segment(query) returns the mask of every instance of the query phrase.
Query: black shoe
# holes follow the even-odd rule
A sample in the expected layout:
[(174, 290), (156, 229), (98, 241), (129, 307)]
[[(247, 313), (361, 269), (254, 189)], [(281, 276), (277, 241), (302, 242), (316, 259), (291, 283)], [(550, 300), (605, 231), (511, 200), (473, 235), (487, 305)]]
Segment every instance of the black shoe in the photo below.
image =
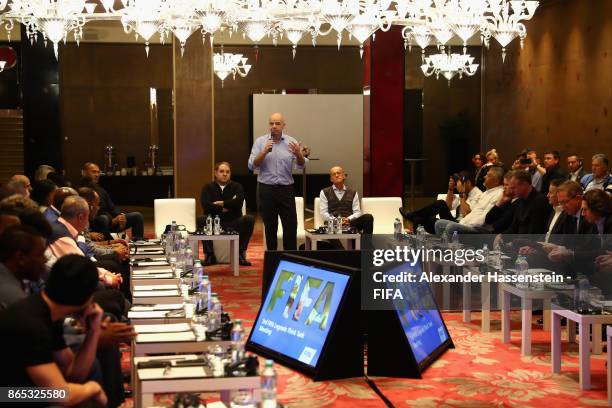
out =
[(216, 258), (214, 254), (207, 254), (209, 253), (205, 254), (205, 258), (202, 264), (204, 266), (208, 266), (216, 264), (217, 262)]
[(245, 251), (241, 251), (239, 255), (239, 265), (244, 266), (250, 266), (253, 264), (247, 260), (246, 257), (246, 253)]
[(405, 210), (402, 206), (401, 208), (400, 206), (399, 211), (403, 218), (408, 220), (413, 222), (414, 218), (410, 212)]

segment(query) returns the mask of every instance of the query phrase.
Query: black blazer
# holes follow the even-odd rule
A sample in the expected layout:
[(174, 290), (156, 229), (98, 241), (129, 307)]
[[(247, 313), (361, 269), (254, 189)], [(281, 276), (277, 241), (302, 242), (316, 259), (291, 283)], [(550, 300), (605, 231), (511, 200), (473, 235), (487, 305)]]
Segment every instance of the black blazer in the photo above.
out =
[[(201, 194), (201, 205), (205, 214), (214, 216), (219, 215), (222, 222), (230, 222), (242, 216), (242, 207), (244, 199), (244, 190), (241, 184), (230, 180), (222, 191), (220, 186), (215, 182), (208, 183), (203, 188)], [(223, 206), (212, 204), (216, 201), (223, 201)], [(230, 210), (223, 213), (223, 208)]]
[(517, 205), (511, 225), (502, 233), (506, 234), (542, 234), (546, 233), (546, 224), (552, 209), (546, 196), (533, 189), (526, 199), (520, 199), (516, 200)]

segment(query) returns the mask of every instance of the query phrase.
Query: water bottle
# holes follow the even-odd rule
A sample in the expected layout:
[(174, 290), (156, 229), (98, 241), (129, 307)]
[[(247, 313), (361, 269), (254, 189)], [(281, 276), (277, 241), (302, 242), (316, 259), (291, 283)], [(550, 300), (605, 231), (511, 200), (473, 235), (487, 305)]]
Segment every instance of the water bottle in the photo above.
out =
[(189, 271), (193, 270), (194, 263), (194, 259), (192, 250), (190, 246), (188, 245), (185, 250), (184, 257), (185, 271)]
[(276, 400), (277, 386), (277, 376), (276, 372), (274, 368), (274, 362), (271, 360), (266, 360), (264, 369), (261, 375), (261, 404), (262, 408), (276, 408), (277, 404)]
[(199, 287), (199, 291), (201, 299), (201, 310), (205, 308), (210, 311), (211, 307), (212, 297), (212, 291), (211, 293), (212, 286), (209, 280), (208, 275), (203, 275), (200, 282)]
[(240, 319), (236, 319), (234, 323), (230, 334), (231, 346), (231, 356), (234, 363), (239, 361), (243, 358), (244, 354), (244, 336), (245, 332)]
[(178, 236), (176, 248), (177, 268), (177, 270), (180, 270), (181, 272), (185, 272), (185, 258), (186, 244), (184, 238), (180, 236)]
[(342, 218), (341, 216), (337, 216), (335, 219), (334, 228), (334, 233), (337, 234), (342, 234)]
[(208, 317), (209, 323), (208, 327), (209, 331), (214, 331), (218, 330), (221, 326), (222, 308), (221, 303), (218, 298), (216, 293), (212, 293), (211, 297), (210, 306), (208, 313)]
[(459, 248), (460, 244), (459, 243), (459, 236), (458, 231), (454, 231), (452, 235), (451, 244), (453, 248)]
[(528, 267), (525, 257), (519, 254), (516, 259), (515, 264), (515, 268), (516, 274), (518, 278), (516, 286), (523, 289), (528, 288), (528, 283), (523, 281), (527, 274)]
[(206, 219), (206, 222), (205, 235), (212, 235), (213, 227), (213, 223), (212, 218), (209, 214)]
[(176, 230), (177, 226), (176, 221), (172, 220), (171, 223), (170, 231), (166, 234), (166, 241), (165, 252), (167, 257), (170, 257), (174, 252), (175, 238)]
[(202, 281), (204, 269), (199, 259), (196, 259), (193, 265), (192, 272), (193, 278), (191, 288), (194, 289), (199, 289)]
[(494, 245), (494, 253), (493, 266), (497, 271), (501, 271), (503, 266), (502, 261), (502, 253), (501, 246), (499, 242), (495, 242)]
[(487, 243), (483, 244), (482, 253), (482, 255), (484, 259), (483, 263), (488, 265), (490, 253), (489, 250)]
[(589, 307), (588, 302), (588, 293), (590, 285), (588, 279), (584, 278), (579, 279), (577, 284), (575, 293), (574, 297), (575, 303), (575, 308), (577, 312), (582, 313), (587, 311)]
[(417, 244), (418, 246), (422, 246), (424, 243), (426, 231), (423, 225), (419, 225), (417, 228), (416, 232)]
[(214, 235), (220, 235), (221, 233), (220, 218), (217, 214), (214, 219), (214, 229), (213, 231)]
[(394, 222), (394, 234), (396, 239), (398, 239), (401, 237), (402, 231), (402, 223), (399, 218), (396, 218)]

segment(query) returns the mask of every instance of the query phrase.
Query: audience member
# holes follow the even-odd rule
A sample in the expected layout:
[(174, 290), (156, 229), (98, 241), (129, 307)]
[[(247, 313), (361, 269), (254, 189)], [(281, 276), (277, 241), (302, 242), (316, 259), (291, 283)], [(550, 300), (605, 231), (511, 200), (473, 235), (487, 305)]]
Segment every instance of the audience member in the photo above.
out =
[(542, 186), (540, 192), (547, 196), (550, 183), (551, 180), (558, 179), (562, 179), (567, 177), (560, 165), (560, 155), (558, 151), (549, 151), (544, 153), (544, 166), (540, 165), (536, 166), (536, 171), (542, 175)]
[(502, 233), (506, 234), (544, 234), (546, 231), (546, 223), (552, 209), (546, 197), (534, 189), (531, 183), (531, 176), (528, 171), (520, 170), (514, 170), (510, 180), (511, 188), (518, 198), (511, 225)]
[[(201, 205), (204, 212), (203, 216), (199, 217), (198, 224), (199, 229), (203, 228), (205, 222), (205, 218), (209, 215), (213, 217), (220, 216), (221, 227), (225, 230), (233, 230), (239, 232), (239, 264), (245, 266), (249, 266), (252, 264), (247, 260), (246, 253), (249, 241), (252, 235), (255, 221), (253, 216), (247, 214), (243, 216), (242, 211), (243, 204), (245, 199), (244, 194), (244, 190), (241, 184), (231, 180), (231, 165), (227, 162), (220, 162), (215, 165), (214, 181), (203, 186), (201, 193)], [(213, 242), (207, 239), (203, 244), (205, 256), (203, 265), (211, 265), (217, 263), (213, 249)]]
[(10, 196), (3, 199), (0, 203), (0, 209), (11, 209), (19, 211), (25, 209), (29, 209), (38, 210), (38, 204), (31, 199), (19, 194), (14, 194)]
[(609, 164), (609, 158), (604, 154), (595, 154), (592, 158), (592, 173), (585, 175), (580, 182), (585, 192), (595, 189), (600, 189), (612, 194), (612, 175), (608, 172)]
[[(343, 226), (350, 226), (358, 231), (362, 234), (369, 235), (373, 234), (373, 227), (374, 219), (371, 214), (363, 213), (360, 208), (358, 193), (344, 184), (347, 176), (343, 168), (339, 166), (333, 166), (329, 172), (332, 185), (321, 190), (319, 197), (320, 199), (320, 214), (323, 221), (329, 221), (334, 217), (342, 217), (342, 222)], [(339, 242), (335, 240), (331, 243), (337, 247), (341, 247)]]
[(490, 209), (485, 218), (485, 225), (478, 231), (482, 233), (500, 233), (507, 229), (511, 225), (516, 207), (518, 198), (511, 186), (510, 181), (513, 171), (505, 172), (504, 179), (503, 191), (502, 195), (492, 208)]
[(18, 225), (21, 223), (17, 212), (10, 209), (0, 209), (0, 234), (7, 228), (14, 225)]
[(533, 149), (527, 148), (521, 152), (517, 158), (517, 160), (513, 163), (512, 170), (518, 170), (522, 169), (527, 171), (531, 174), (532, 178), (532, 185), (537, 191), (541, 191), (542, 187), (542, 180), (543, 174), (536, 170), (540, 164), (540, 160), (537, 156), (537, 152)]
[(49, 173), (55, 173), (55, 169), (51, 166), (47, 165), (40, 165), (35, 171), (34, 175), (34, 179), (35, 183), (41, 181), (46, 180)]
[(478, 171), (475, 175), (475, 186), (479, 188), (482, 191), (484, 191), (486, 187), (484, 185), (484, 179), (489, 169), (493, 166), (497, 166), (503, 168), (503, 165), (499, 158), (499, 156), (496, 149), (490, 149), (486, 154), (486, 163), (482, 165)]
[[(434, 234), (434, 227), (437, 215), (441, 219), (456, 221), (461, 217), (465, 217), (476, 204), (483, 192), (474, 185), (474, 175), (466, 171), (462, 171), (457, 175), (450, 176), (447, 195), (445, 200), (438, 200), (433, 203), (414, 212), (408, 212), (401, 208), (399, 210), (403, 217), (412, 222), (414, 230), (420, 225), (423, 225), (427, 232)], [(460, 199), (458, 210), (458, 216), (456, 217), (451, 214), (451, 210), (455, 197), (454, 191), (456, 186)]]
[[(89, 206), (86, 200), (77, 196), (71, 196), (66, 198), (62, 206), (61, 215), (56, 222), (51, 224), (53, 233), (49, 240), (49, 248), (53, 257), (50, 262), (54, 262), (58, 259), (69, 254), (75, 254), (85, 256), (85, 254), (78, 242), (78, 235), (89, 226)], [(99, 268), (100, 278), (107, 286), (114, 287), (118, 287), (121, 282), (121, 277), (102, 268)]]
[(474, 154), (471, 160), (473, 166), (473, 170), (474, 174), (477, 174), (480, 169), (484, 164), (484, 156), (483, 154), (478, 152)]
[(41, 278), (46, 271), (46, 258), (45, 253), (46, 243), (45, 239), (40, 232), (30, 226), (22, 225), (13, 225), (0, 234), (0, 309), (4, 309), (9, 305), (28, 296), (29, 289), (25, 281), (36, 282)]
[(29, 198), (32, 191), (32, 186), (28, 177), (20, 174), (16, 174), (11, 177), (7, 185), (7, 189), (13, 194), (19, 194), (27, 198)]
[(574, 153), (567, 156), (568, 172), (567, 179), (573, 181), (580, 182), (586, 173), (583, 167), (583, 158)]
[(39, 206), (40, 211), (44, 213), (47, 209), (53, 205), (54, 195), (57, 188), (56, 184), (50, 180), (46, 179), (35, 183), (32, 193), (30, 198), (37, 202)]
[(69, 187), (62, 187), (54, 191), (53, 197), (53, 204), (46, 209), (43, 213), (51, 225), (56, 222), (60, 215), (60, 211), (64, 202), (67, 197), (75, 196), (79, 194), (73, 189)]
[[(102, 309), (92, 301), (92, 295), (97, 285), (98, 278), (95, 266), (89, 259), (72, 254), (61, 259), (52, 268), (46, 287), (40, 294), (36, 294), (12, 304), (0, 314), (0, 332), (3, 367), (0, 374), (0, 384), (11, 387), (34, 387), (67, 388), (68, 400), (65, 404), (72, 406), (92, 399), (104, 407), (107, 403), (107, 398), (99, 383), (87, 380), (92, 367), (101, 330)], [(77, 315), (86, 334), (85, 339), (76, 356), (66, 345), (63, 335), (63, 326), (64, 318), (70, 315)]]
[(109, 238), (111, 232), (120, 232), (130, 228), (132, 229), (132, 239), (137, 240), (144, 238), (144, 220), (142, 214), (138, 212), (122, 213), (120, 209), (115, 206), (106, 190), (99, 185), (100, 171), (99, 166), (94, 163), (85, 163), (82, 170), (84, 176), (92, 177), (93, 187), (100, 197), (100, 210), (92, 226), (92, 230), (103, 233)]
[(499, 200), (503, 194), (503, 185), (504, 174), (503, 169), (495, 166), (489, 169), (485, 178), (484, 182), (486, 190), (478, 199), (471, 208), (471, 211), (458, 222), (442, 219), (435, 222), (435, 230), (436, 234), (440, 234), (447, 233), (450, 237), (456, 230), (460, 233), (476, 233), (480, 231), (476, 228), (484, 226), (486, 216), (489, 211)]

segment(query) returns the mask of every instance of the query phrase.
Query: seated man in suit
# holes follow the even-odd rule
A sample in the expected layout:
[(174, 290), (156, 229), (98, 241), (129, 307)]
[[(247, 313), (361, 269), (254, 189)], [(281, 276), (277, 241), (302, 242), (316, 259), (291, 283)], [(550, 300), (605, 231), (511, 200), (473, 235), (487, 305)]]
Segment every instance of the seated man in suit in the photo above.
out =
[[(349, 225), (358, 230), (361, 234), (370, 235), (373, 233), (373, 224), (374, 220), (372, 214), (363, 214), (360, 209), (358, 193), (356, 191), (349, 188), (344, 183), (347, 176), (343, 168), (339, 166), (335, 166), (330, 169), (330, 181), (334, 184), (321, 190), (320, 195), (320, 214), (323, 220), (327, 221), (334, 217), (342, 216), (342, 221), (345, 226)], [(340, 243), (334, 243), (335, 246)]]
[(144, 220), (142, 214), (138, 212), (127, 213), (123, 213), (115, 206), (106, 190), (99, 185), (100, 171), (98, 164), (87, 162), (83, 167), (82, 172), (82, 176), (91, 178), (92, 184), (83, 187), (90, 187), (94, 189), (100, 197), (100, 206), (98, 214), (92, 224), (92, 231), (104, 233), (109, 240), (110, 232), (120, 232), (132, 227), (132, 239), (135, 240), (143, 239), (144, 235)]
[[(229, 162), (220, 162), (215, 165), (215, 180), (205, 185), (202, 190), (201, 195), (201, 204), (205, 215), (198, 217), (198, 229), (202, 229), (205, 223), (206, 216), (211, 215), (212, 217), (219, 215), (222, 229), (231, 229), (239, 232), (239, 264), (243, 266), (250, 266), (251, 264), (246, 257), (246, 250), (254, 229), (254, 217), (250, 215), (242, 215), (242, 208), (244, 200), (244, 193), (243, 186), (239, 183), (230, 180), (231, 174), (231, 168)], [(213, 251), (213, 242), (209, 240), (203, 241), (205, 257), (203, 265), (211, 265), (216, 263), (216, 259)]]

